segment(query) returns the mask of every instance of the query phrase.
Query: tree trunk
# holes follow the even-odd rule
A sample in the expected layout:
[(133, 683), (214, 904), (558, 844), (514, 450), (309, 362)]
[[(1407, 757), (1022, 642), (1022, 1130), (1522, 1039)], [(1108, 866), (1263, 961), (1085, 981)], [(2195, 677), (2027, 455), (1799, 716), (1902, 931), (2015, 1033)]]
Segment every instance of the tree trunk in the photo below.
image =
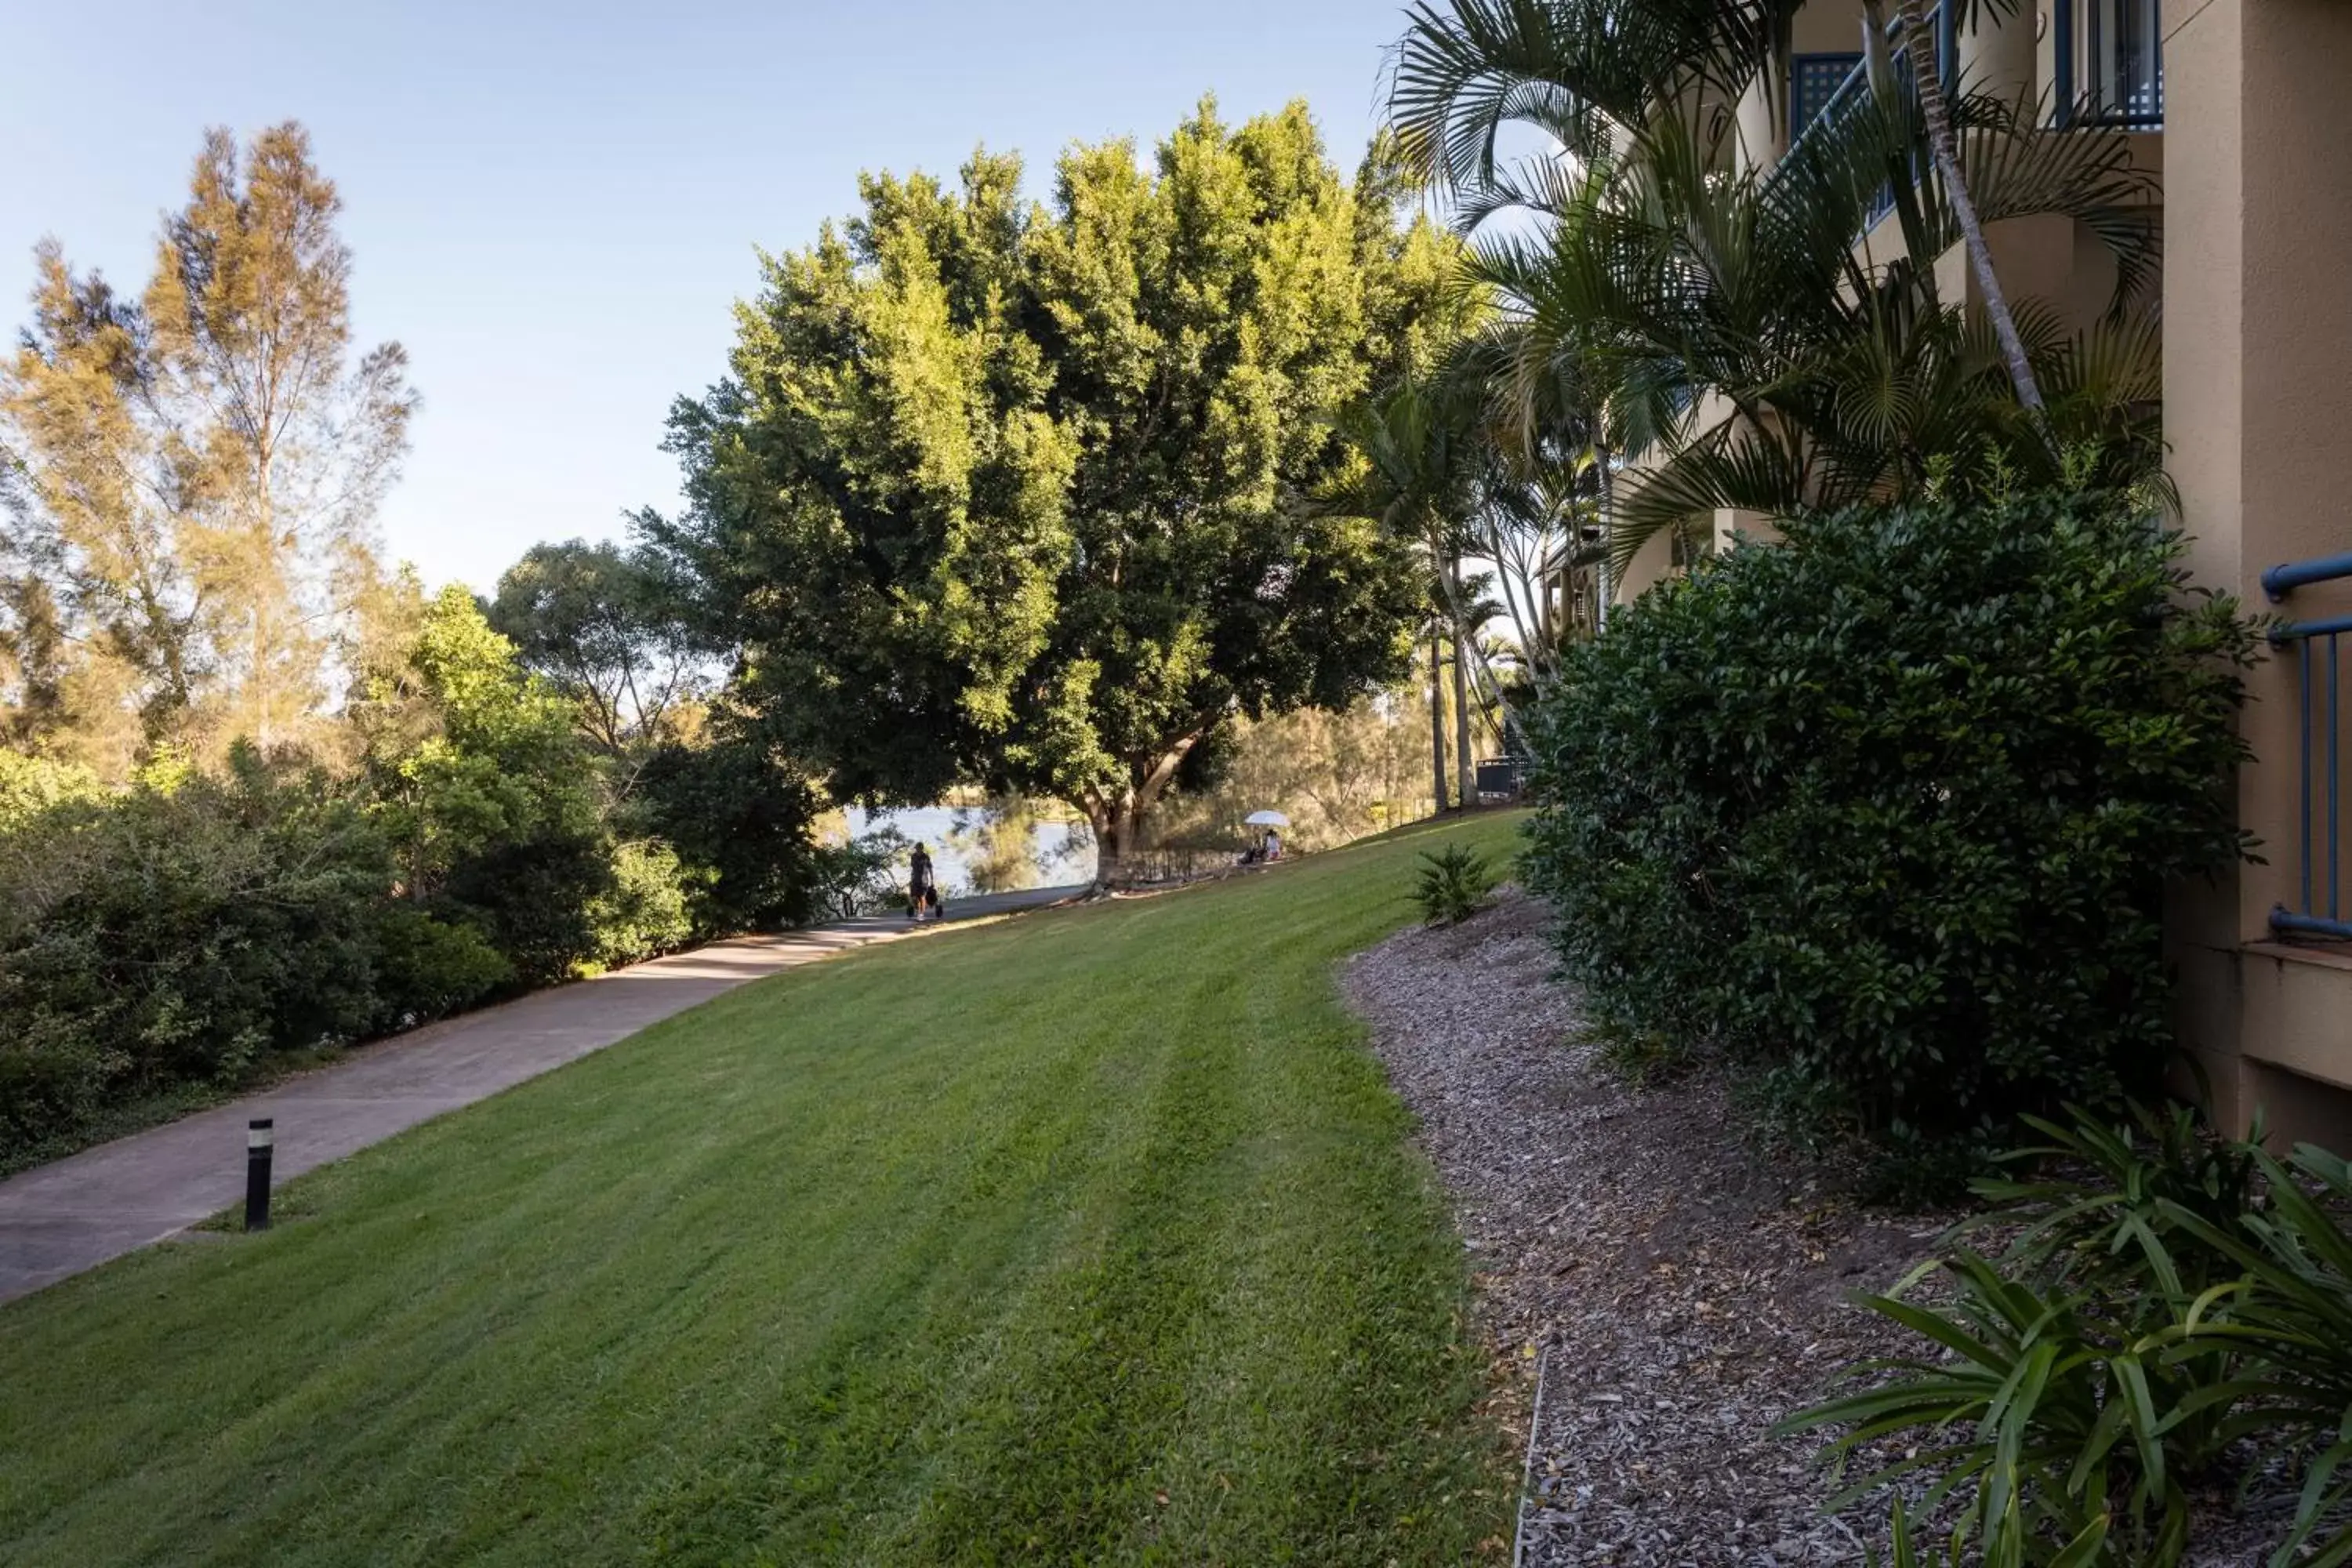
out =
[(1096, 835), (1097, 854), (1095, 890), (1099, 894), (1124, 885), (1131, 871), (1129, 862), (1141, 844), (1141, 831), (1148, 816), (1171, 783), (1189, 752), (1220, 721), (1213, 718), (1176, 741), (1170, 749), (1139, 768), (1141, 782), (1129, 785), (1115, 796), (1090, 793), (1082, 803)]
[(1475, 803), (1477, 796), (1474, 757), (1470, 691), (1464, 634), (1458, 622), (1454, 640), (1453, 676), (1457, 773), (1456, 778), (1456, 799), (1465, 807)]
[(1096, 840), (1097, 863), (1093, 884), (1096, 892), (1108, 892), (1125, 884), (1129, 870), (1127, 863), (1131, 850), (1135, 823), (1133, 809), (1089, 802), (1087, 810)]
[(1957, 144), (1924, 0), (1901, 0), (1899, 12), (1932, 154), (1964, 239), (1970, 262), (2021, 405), (2039, 413), (2044, 405), (2001, 286), (1958, 158)]
[[(1491, 703), (1502, 727), (1508, 730), (1517, 719), (1513, 706), (1499, 679), (1495, 676), (1489, 658), (1473, 636), (1466, 643), (1471, 656), (1471, 681), (1482, 702)], [(1446, 583), (1449, 617), (1458, 629), (1465, 618), (1458, 584), (1449, 577)], [(1524, 646), (1527, 637), (1524, 620), (1518, 613), (1515, 596), (1507, 585), (1505, 591), (1515, 627), (1518, 629)], [(1540, 688), (1549, 671), (1530, 657), (1530, 665)], [(1463, 644), (1457, 635), (1457, 651)]]
[[(1596, 439), (1594, 447), (1598, 474), (1599, 507), (1601, 532), (1601, 552), (1595, 570), (1595, 631), (1605, 631), (1610, 620), (1614, 586), (1614, 488), (1607, 442)], [(1596, 429), (1600, 416), (1599, 410), (1595, 411)]]
[(1433, 626), (1429, 641), (1430, 675), (1428, 688), (1432, 731), (1433, 810), (1443, 815), (1448, 808), (1446, 740), (1444, 710), (1442, 647), (1439, 633)]

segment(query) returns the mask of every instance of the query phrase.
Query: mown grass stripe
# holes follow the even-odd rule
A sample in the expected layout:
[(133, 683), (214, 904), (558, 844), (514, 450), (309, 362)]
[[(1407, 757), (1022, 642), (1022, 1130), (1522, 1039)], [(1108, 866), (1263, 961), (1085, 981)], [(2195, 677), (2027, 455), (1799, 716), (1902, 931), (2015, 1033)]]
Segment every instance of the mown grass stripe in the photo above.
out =
[[(1480, 1366), (1465, 1338), (1461, 1252), (1402, 1110), (1332, 992), (1330, 964), (1396, 926), (1421, 833), (1321, 858), (1225, 887), (1059, 913), (858, 953), (737, 992), (578, 1064), (291, 1184), (274, 1232), (135, 1256), (0, 1311), (0, 1556), (16, 1563), (1457, 1563), (1502, 1530), (1511, 1458), (1473, 1418)], [(1488, 818), (1451, 831), (1503, 849), (1510, 823)]]

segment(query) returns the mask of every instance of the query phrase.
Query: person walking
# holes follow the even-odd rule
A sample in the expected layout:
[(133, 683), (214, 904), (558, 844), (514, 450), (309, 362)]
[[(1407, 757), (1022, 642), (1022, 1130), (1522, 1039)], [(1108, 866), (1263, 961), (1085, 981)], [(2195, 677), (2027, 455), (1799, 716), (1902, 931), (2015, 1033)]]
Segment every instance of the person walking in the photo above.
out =
[(919, 922), (928, 908), (937, 919), (940, 912), (933, 863), (925, 845), (919, 841), (914, 847), (910, 858), (909, 896), (909, 918)]

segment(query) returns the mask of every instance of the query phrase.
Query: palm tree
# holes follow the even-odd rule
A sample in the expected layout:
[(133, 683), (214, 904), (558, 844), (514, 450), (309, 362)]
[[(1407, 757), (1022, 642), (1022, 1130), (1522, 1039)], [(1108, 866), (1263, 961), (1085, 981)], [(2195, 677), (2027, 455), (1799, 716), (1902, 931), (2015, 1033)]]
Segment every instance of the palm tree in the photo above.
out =
[[(1501, 301), (1496, 353), (1522, 407), (1541, 405), (1524, 390), (1574, 386), (1586, 401), (1603, 489), (1622, 460), (1633, 481), (1601, 510), (1612, 560), (1622, 564), (1655, 535), (1728, 508), (1770, 515), (1917, 490), (1953, 458), (1995, 445), (2012, 451), (2023, 479), (2051, 479), (2071, 447), (2095, 436), (2128, 477), (2152, 467), (2156, 451), (2145, 321), (2126, 310), (2154, 269), (2156, 238), (2147, 184), (2118, 136), (2038, 133), (2021, 107), (1973, 93), (1944, 105), (1955, 134), (1947, 177), (1928, 149), (1926, 115), (1914, 86), (1865, 96), (1817, 121), (1769, 174), (1738, 160), (1728, 106), (1774, 65), (1789, 7), (1761, 0), (1457, 0), (1419, 6), (1397, 54), (1392, 100), (1402, 144), (1473, 234), (1473, 272)], [(2047, 309), (2026, 302), (1991, 326), (1937, 298), (1931, 260), (1987, 223), (2046, 211), (2081, 218), (2118, 261), (2116, 320), (2068, 334)], [(1861, 241), (1891, 194), (1905, 254), (1882, 262)], [(1544, 154), (1510, 164), (1495, 149), (1513, 126), (1548, 139)], [(2003, 333), (2014, 332), (2028, 375), (2011, 370)], [(2044, 425), (2023, 387), (2050, 392)]]
[[(2041, 411), (2044, 405), (2028, 355), (1996, 270), (1960, 161), (1926, 0), (1900, 0), (1899, 18), (1929, 147), (1938, 176), (1948, 195), (2019, 402), (2029, 410)], [(1865, 0), (1865, 56), (1872, 61), (1874, 80), (1892, 89), (1894, 73), (1885, 61), (1885, 27), (1877, 0)]]
[[(1465, 520), (1473, 506), (1477, 462), (1475, 434), (1467, 428), (1438, 387), (1411, 377), (1348, 409), (1337, 423), (1360, 459), (1360, 466), (1318, 498), (1326, 508), (1374, 520), (1389, 536), (1411, 542), (1423, 552), (1432, 613), (1427, 626), (1434, 800), (1440, 812), (1447, 806), (1442, 638), (1450, 631), (1459, 654), (1464, 636), (1464, 605), (1458, 588), (1459, 562), (1467, 547)], [(1461, 746), (1469, 744), (1465, 723)]]

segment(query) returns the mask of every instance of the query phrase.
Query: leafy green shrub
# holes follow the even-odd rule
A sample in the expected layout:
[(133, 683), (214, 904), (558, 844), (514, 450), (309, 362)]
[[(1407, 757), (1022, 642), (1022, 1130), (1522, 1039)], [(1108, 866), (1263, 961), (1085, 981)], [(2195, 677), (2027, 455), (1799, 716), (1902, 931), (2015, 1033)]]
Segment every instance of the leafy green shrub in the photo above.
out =
[(1438, 851), (1423, 853), (1412, 897), (1429, 924), (1459, 924), (1486, 905), (1498, 879), (1484, 856), (1464, 845), (1450, 845)]
[(0, 747), (0, 833), (5, 833), (34, 820), (49, 808), (70, 801), (98, 799), (104, 792), (97, 776), (83, 765), (31, 756)]
[(524, 669), (463, 589), (448, 590), (425, 608), (414, 643), (370, 676), (346, 715), (361, 745), (356, 777), (236, 751), (224, 773), (205, 772), (178, 752), (161, 752), (123, 791), (106, 791), (88, 771), (0, 750), (0, 1165), (67, 1144), (110, 1107), (154, 1096), (240, 1085), (270, 1057), (394, 1031), (448, 1015), (502, 991), (564, 979), (586, 963), (622, 964), (682, 945), (695, 933), (698, 912), (807, 918), (827, 878), (865, 875), (866, 859), (826, 856), (813, 845), (814, 793), (773, 747), (720, 720), (700, 752), (669, 747), (648, 761), (642, 796), (617, 814), (629, 830), (646, 816), (677, 824), (706, 856), (697, 860), (635, 831), (616, 843), (599, 763), (581, 742), (572, 700)]
[(1911, 1329), (1943, 1354), (1874, 1363), (1871, 1370), (1896, 1374), (1880, 1386), (1812, 1408), (1782, 1429), (1845, 1426), (1828, 1451), (1839, 1460), (1898, 1433), (1910, 1438), (1902, 1458), (1847, 1489), (1832, 1507), (1922, 1470), (1934, 1477), (1920, 1510), (1931, 1511), (1956, 1491), (1971, 1494), (1965, 1531), (1979, 1545), (1984, 1568), (2027, 1568), (2070, 1550), (2086, 1553), (2074, 1561), (2161, 1568), (2179, 1562), (2187, 1544), (2189, 1485), (2206, 1477), (2233, 1435), (2226, 1405), (2208, 1392), (2227, 1385), (2233, 1367), (2229, 1345), (2196, 1333), (2195, 1308), (2141, 1331), (2102, 1312), (2103, 1300), (2007, 1277), (1990, 1260), (1963, 1250), (1943, 1263), (1950, 1298), (1932, 1308), (1890, 1297), (1864, 1297), (1864, 1303)]
[(509, 642), (491, 629), (468, 593), (453, 585), (427, 605), (415, 645), (398, 668), (379, 673), (357, 715), (366, 741), (373, 816), (395, 852), (400, 893), (439, 919), (482, 931), (524, 985), (561, 981), (599, 951), (591, 906), (612, 890), (615, 873), (609, 834), (599, 814), (595, 764), (576, 732), (572, 704), (520, 666)]
[(192, 775), (170, 789), (142, 785), (115, 799), (66, 801), (0, 839), (0, 1152), (47, 1138), (88, 1117), (103, 1099), (191, 1082), (234, 1082), (264, 1054), (354, 1037), (379, 1014), (374, 940), (390, 868), (384, 846), (362, 809), (317, 772), (276, 773), (243, 753), (226, 776)]
[(806, 922), (826, 912), (834, 869), (812, 838), (821, 805), (807, 777), (778, 745), (740, 714), (721, 709), (699, 744), (667, 743), (653, 752), (639, 773), (630, 809), (640, 831), (672, 846), (686, 865), (706, 873), (689, 886), (689, 910), (698, 933), (711, 936)]
[(2226, 867), (2242, 852), (2226, 787), (2243, 752), (2231, 724), (2252, 640), (2230, 602), (2186, 587), (2179, 539), (2143, 521), (2121, 498), (2095, 494), (1856, 510), (1789, 521), (1785, 544), (1742, 546), (1625, 608), (1601, 637), (1575, 650), (1533, 725), (1539, 805), (1525, 862), (1528, 882), (1556, 905), (1561, 953), (1601, 1022), (1721, 1047), (1811, 1126), (1870, 1134), (1908, 1169), (1942, 1176), (2004, 1138), (2016, 1115), (2074, 1101), (2105, 1108), (2151, 1087), (2168, 1052), (2168, 989), (2158, 921), (2167, 881)]
[(675, 851), (662, 843), (637, 841), (616, 845), (613, 855), (614, 886), (591, 902), (588, 912), (595, 938), (597, 961), (608, 967), (623, 966), (674, 951), (689, 941), (694, 927), (688, 911), (688, 875)]
[(478, 927), (512, 967), (520, 987), (546, 985), (573, 978), (582, 963), (596, 960), (600, 946), (593, 910), (614, 887), (616, 871), (608, 837), (597, 827), (562, 825), (519, 837), (493, 839), (457, 860), (425, 902), (426, 909), (447, 922)]
[(2248, 1385), (2239, 1392), (2238, 1431), (2257, 1440), (2255, 1466), (2279, 1462), (2302, 1468), (2303, 1486), (2292, 1529), (2272, 1562), (2336, 1565), (2352, 1563), (2352, 1164), (2325, 1150), (2304, 1144), (2284, 1165), (2260, 1150), (2252, 1151), (2263, 1196), (2229, 1225), (2180, 1205), (2168, 1205), (2173, 1224), (2244, 1270), (2233, 1297), (2206, 1332), (2237, 1349)]
[(447, 1016), (513, 984), (514, 967), (478, 927), (439, 920), (409, 904), (392, 901), (378, 913), (376, 935), (379, 1005), (371, 1032), (390, 1033)]
[(2026, 1168), (2019, 1176), (1979, 1179), (1972, 1188), (1993, 1206), (1977, 1224), (2011, 1230), (2004, 1264), (2058, 1282), (2136, 1288), (2141, 1277), (2152, 1278), (2168, 1296), (2194, 1296), (2237, 1271), (2229, 1256), (2182, 1228), (2177, 1217), (2185, 1214), (2227, 1230), (2258, 1206), (2261, 1126), (2246, 1141), (2214, 1138), (2198, 1110), (2178, 1103), (2159, 1110), (2135, 1105), (2126, 1120), (2112, 1126), (2076, 1109), (2069, 1124), (2028, 1115), (2024, 1122), (2046, 1140), (2003, 1155), (2000, 1163)]

